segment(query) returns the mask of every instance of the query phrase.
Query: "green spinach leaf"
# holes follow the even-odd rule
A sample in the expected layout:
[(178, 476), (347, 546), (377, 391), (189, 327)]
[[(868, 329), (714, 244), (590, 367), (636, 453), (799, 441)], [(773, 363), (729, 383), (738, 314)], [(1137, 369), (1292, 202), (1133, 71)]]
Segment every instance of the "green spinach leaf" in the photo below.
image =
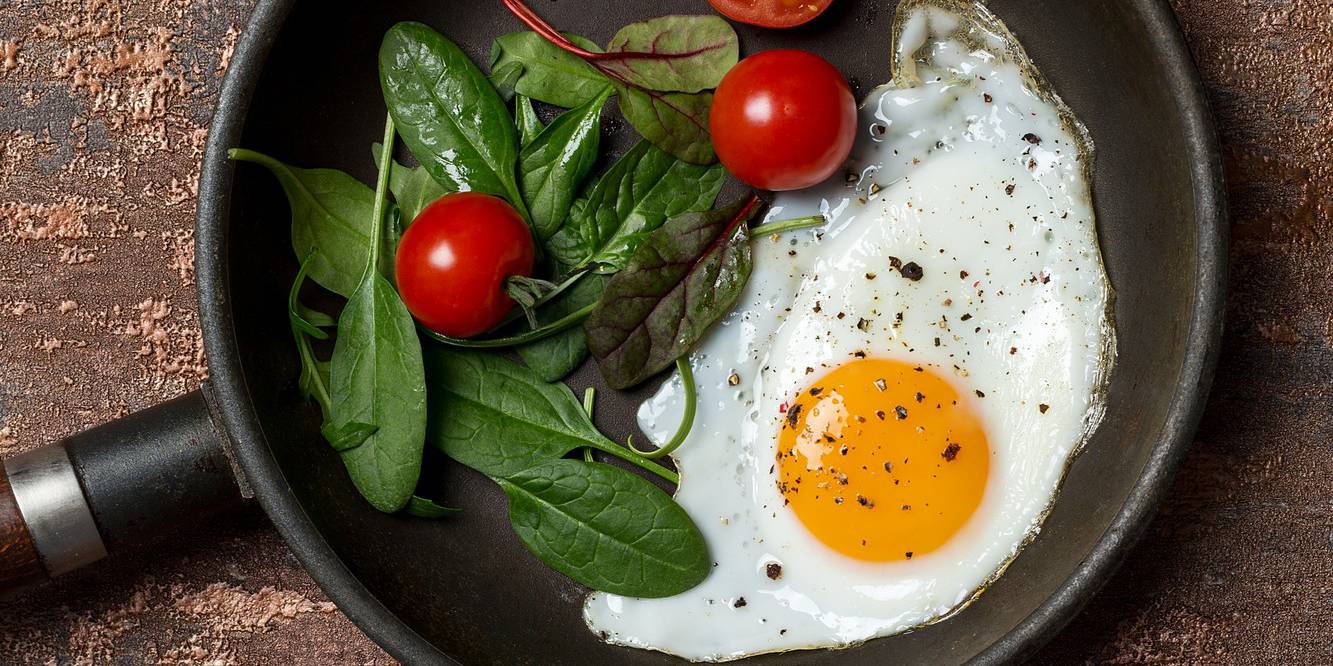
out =
[(708, 15), (693, 16), (669, 15), (627, 25), (619, 30), (605, 49), (608, 54), (625, 53), (633, 54), (624, 58), (600, 60), (598, 64), (636, 85), (650, 90), (693, 93), (717, 87), (725, 74), (739, 61), (739, 39), (729, 23), (718, 16)]
[(685, 591), (705, 580), (712, 568), (704, 538), (686, 512), (661, 490), (641, 477), (610, 465), (572, 460), (551, 460), (497, 480), (510, 500), (509, 515), (515, 532), (532, 553), (552, 568), (591, 588), (615, 594), (645, 598), (667, 597)]
[(405, 512), (410, 516), (434, 519), (443, 518), (461, 513), (463, 509), (442, 506), (430, 499), (413, 495), (405, 508)]
[(428, 437), (431, 443), (451, 458), (488, 475), (502, 477), (516, 473), (541, 461), (561, 457), (573, 449), (589, 446), (601, 449), (614, 446), (593, 425), (569, 388), (562, 384), (548, 384), (528, 369), (498, 355), (430, 346), (425, 353), (430, 401)]
[(665, 93), (617, 84), (619, 108), (626, 119), (643, 137), (661, 149), (684, 161), (696, 164), (712, 164), (716, 159), (709, 133), (709, 115), (713, 96), (711, 92), (689, 93)]
[[(564, 378), (581, 365), (588, 355), (586, 336), (581, 326), (576, 326), (550, 337), (516, 348), (517, 352), (527, 366), (543, 380), (549, 382), (556, 382)], [(566, 291), (540, 309), (538, 313), (539, 323), (544, 324), (557, 320), (596, 302), (604, 289), (607, 277), (599, 274), (590, 274), (583, 277)]]
[(596, 183), (587, 194), (587, 201), (548, 242), (548, 251), (554, 258), (571, 265), (596, 263), (611, 271), (620, 269), (644, 235), (658, 228), (669, 218), (685, 212), (710, 210), (726, 176), (721, 166), (702, 166), (682, 162), (645, 141), (640, 141), (616, 162)]
[[(595, 68), (576, 56), (561, 50), (534, 32), (524, 31), (503, 35), (494, 41), (491, 53), (491, 76), (508, 80), (516, 62), (520, 66), (519, 75), (512, 85), (515, 91), (530, 98), (565, 108), (578, 107), (601, 94), (609, 85), (607, 78)], [(565, 35), (572, 41), (588, 51), (600, 51), (600, 47), (585, 38), (574, 35)]]
[(525, 148), (546, 128), (533, 107), (531, 98), (524, 95), (518, 95), (515, 99), (515, 119), (519, 132), (521, 148)]
[[(400, 210), (405, 228), (417, 217), (424, 208), (450, 191), (440, 184), (422, 167), (408, 167), (393, 161), (391, 167), (389, 187)], [(375, 142), (372, 146), (372, 155), (378, 165), (382, 148), (381, 144)]]
[(322, 286), (342, 296), (349, 296), (356, 287), (366, 261), (370, 240), (371, 216), (374, 203), (374, 191), (344, 172), (330, 169), (303, 169), (289, 166), (275, 159), (257, 152), (243, 149), (234, 149), (229, 152), (231, 159), (250, 162), (264, 166), (277, 178), (287, 197), (292, 215), (291, 236), (293, 247), (298, 258), (309, 258), (308, 276)]
[(589, 347), (608, 385), (622, 390), (635, 385), (672, 364), (699, 341), (710, 326), (723, 316), (739, 297), (753, 265), (745, 222), (758, 210), (758, 199), (753, 196), (721, 210), (683, 214), (667, 221), (662, 227), (648, 235), (633, 253), (626, 267), (610, 280), (599, 303), (585, 323)]
[(529, 207), (534, 229), (539, 242), (549, 238), (566, 219), (578, 188), (591, 170), (598, 157), (601, 129), (601, 110), (611, 92), (608, 88), (585, 104), (558, 117), (521, 150), (519, 163), (523, 196)]
[(515, 87), (523, 71), (522, 63), (515, 61), (510, 61), (493, 71), (489, 78), (501, 98), (507, 102), (513, 99), (516, 94)]
[(527, 217), (515, 176), (518, 153), (517, 132), (508, 109), (492, 84), (455, 44), (424, 24), (405, 21), (389, 28), (379, 53), (380, 80), (384, 98), (409, 150), (437, 181), (452, 191), (478, 191), (505, 197)]
[[(362, 277), (339, 318), (338, 331), (331, 364), (330, 388), (333, 420), (330, 432), (341, 435), (365, 430), (355, 423), (374, 427), (361, 444), (340, 453), (355, 487), (372, 506), (384, 512), (397, 512), (409, 502), (420, 472), (426, 424), (426, 391), (421, 348), (412, 316), (380, 269), (381, 254), (385, 239), (384, 214), (391, 161), (387, 151), (383, 151), (377, 188), (369, 250)], [(392, 145), (395, 127), (391, 118), (386, 124), (385, 146)]]

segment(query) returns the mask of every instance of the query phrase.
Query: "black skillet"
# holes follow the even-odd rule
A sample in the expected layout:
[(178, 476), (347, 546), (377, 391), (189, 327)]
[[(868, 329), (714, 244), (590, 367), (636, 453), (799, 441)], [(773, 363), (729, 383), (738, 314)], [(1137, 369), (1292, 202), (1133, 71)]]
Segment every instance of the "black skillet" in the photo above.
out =
[[(202, 391), (10, 461), (0, 479), (0, 588), (57, 574), (234, 503), (232, 461), (246, 495), (255, 496), (302, 562), (330, 596), (368, 634), (403, 662), (664, 664), (676, 661), (664, 655), (606, 646), (583, 627), (579, 610), (585, 591), (536, 562), (511, 535), (496, 486), (463, 469), (428, 460), (429, 491), (468, 511), (444, 523), (379, 514), (357, 497), (336, 454), (318, 436), (316, 411), (295, 390), (298, 367), (284, 312), (284, 296), (296, 267), (289, 244), (287, 204), (271, 178), (257, 169), (237, 169), (224, 158), (227, 147), (249, 146), (298, 165), (340, 167), (369, 182), (373, 175), (368, 146), (378, 138), (385, 112), (376, 79), (376, 49), (386, 27), (411, 18), (436, 26), (483, 64), (492, 37), (522, 27), (495, 2), (415, 1), (342, 3), (261, 0), (231, 62), (203, 165), (196, 240), (200, 306), (212, 377)], [(1103, 253), (1115, 289), (1119, 349), (1104, 424), (1070, 470), (1058, 502), (1037, 538), (979, 601), (948, 621), (844, 651), (798, 652), (752, 659), (763, 664), (1010, 662), (1029, 654), (1067, 623), (1107, 579), (1148, 522), (1185, 450), (1205, 399), (1221, 326), (1227, 238), (1219, 153), (1199, 79), (1166, 0), (994, 0), (990, 5), (1011, 27), (1067, 102), (1087, 125), (1096, 144), (1094, 191)], [(887, 77), (891, 0), (836, 0), (825, 15), (798, 30), (768, 31), (737, 25), (745, 53), (793, 46), (819, 52), (845, 71), (860, 96)], [(619, 25), (658, 14), (709, 12), (704, 0), (634, 1), (564, 0), (537, 6), (555, 25), (604, 42)], [(598, 425), (623, 440), (640, 393), (604, 401)], [(605, 144), (622, 151), (632, 136), (621, 122), (609, 122)], [(585, 367), (575, 386), (596, 379)]]

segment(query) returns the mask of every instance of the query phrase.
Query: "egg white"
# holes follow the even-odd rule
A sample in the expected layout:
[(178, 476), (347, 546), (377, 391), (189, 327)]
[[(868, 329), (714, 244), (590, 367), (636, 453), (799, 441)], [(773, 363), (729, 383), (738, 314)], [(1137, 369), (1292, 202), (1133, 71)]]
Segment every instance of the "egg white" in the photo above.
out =
[[(772, 651), (845, 646), (938, 620), (963, 606), (1001, 571), (1039, 527), (1069, 462), (1101, 419), (1101, 394), (1114, 354), (1109, 285), (1098, 250), (1088, 172), (1091, 147), (1083, 128), (1049, 88), (1005, 26), (980, 4), (950, 0), (904, 1), (896, 18), (893, 82), (872, 92), (864, 104), (848, 173), (810, 190), (777, 196), (769, 220), (822, 213), (831, 221), (823, 230), (755, 240), (754, 274), (733, 312), (708, 335), (691, 359), (699, 395), (694, 430), (674, 456), (683, 478), (675, 497), (701, 528), (717, 566), (701, 585), (673, 598), (645, 600), (594, 592), (585, 603), (585, 621), (611, 643), (654, 649), (699, 661), (719, 661)], [(984, 421), (991, 450), (990, 477), (980, 506), (958, 534), (936, 551), (902, 562), (866, 563), (836, 553), (817, 541), (783, 504), (772, 470), (783, 405), (822, 373), (852, 359), (857, 352), (924, 365), (953, 382)], [(674, 376), (640, 411), (640, 426), (658, 443), (670, 437), (682, 411), (681, 380)], [(925, 275), (914, 282), (892, 267), (890, 257), (920, 265)], [(783, 566), (779, 580), (765, 574), (773, 561)]]

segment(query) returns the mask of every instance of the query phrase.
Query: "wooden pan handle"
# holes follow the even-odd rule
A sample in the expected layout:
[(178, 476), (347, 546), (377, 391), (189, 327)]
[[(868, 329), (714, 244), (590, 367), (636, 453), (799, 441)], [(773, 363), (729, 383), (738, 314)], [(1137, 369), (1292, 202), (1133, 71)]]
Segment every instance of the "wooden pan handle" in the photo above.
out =
[(47, 574), (41, 563), (36, 547), (11, 488), (7, 472), (0, 465), (0, 589), (18, 589), (47, 579)]

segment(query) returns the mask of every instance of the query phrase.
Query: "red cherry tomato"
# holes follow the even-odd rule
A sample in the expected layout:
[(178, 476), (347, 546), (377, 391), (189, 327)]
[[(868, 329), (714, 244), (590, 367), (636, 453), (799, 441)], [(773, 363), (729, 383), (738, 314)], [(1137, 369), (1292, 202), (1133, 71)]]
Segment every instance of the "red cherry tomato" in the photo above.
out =
[(748, 24), (772, 28), (787, 28), (797, 26), (807, 22), (818, 16), (831, 4), (832, 0), (709, 0), (715, 9), (731, 19)]
[(710, 117), (711, 139), (720, 161), (737, 178), (757, 188), (779, 191), (806, 188), (830, 177), (845, 162), (854, 141), (857, 113), (855, 99), (843, 75), (822, 57), (798, 50), (769, 50), (745, 58), (728, 72), (715, 91)]
[(529, 229), (513, 207), (502, 199), (486, 194), (466, 192), (449, 194), (426, 207), (409, 226), (399, 242), (395, 262), (395, 274), (399, 293), (412, 315), (430, 330), (454, 337), (469, 337), (485, 332), (499, 323), (515, 303), (504, 291), (505, 280), (512, 275), (531, 276), (534, 266), (534, 246)]

